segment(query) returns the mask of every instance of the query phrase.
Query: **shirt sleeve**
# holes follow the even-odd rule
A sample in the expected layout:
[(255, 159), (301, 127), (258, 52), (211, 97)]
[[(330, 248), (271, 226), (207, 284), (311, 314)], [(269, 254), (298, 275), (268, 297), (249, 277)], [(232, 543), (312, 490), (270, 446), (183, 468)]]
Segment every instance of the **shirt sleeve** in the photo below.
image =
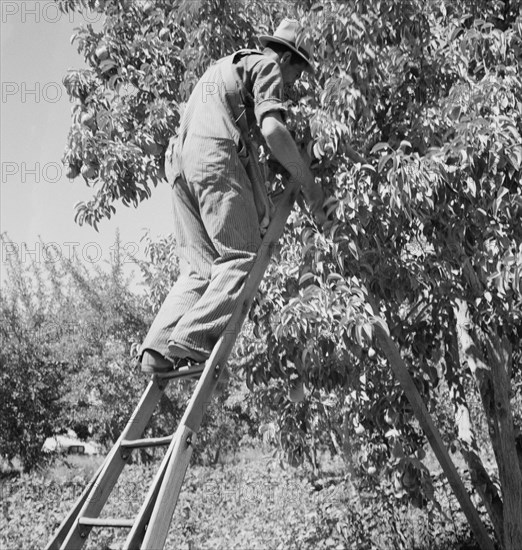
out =
[(259, 56), (261, 57), (252, 69), (251, 76), (253, 96), (254, 98), (254, 111), (257, 123), (260, 127), (263, 116), (269, 112), (278, 111), (284, 117), (286, 113), (287, 109), (284, 103), (283, 78), (280, 68), (277, 62), (265, 56)]

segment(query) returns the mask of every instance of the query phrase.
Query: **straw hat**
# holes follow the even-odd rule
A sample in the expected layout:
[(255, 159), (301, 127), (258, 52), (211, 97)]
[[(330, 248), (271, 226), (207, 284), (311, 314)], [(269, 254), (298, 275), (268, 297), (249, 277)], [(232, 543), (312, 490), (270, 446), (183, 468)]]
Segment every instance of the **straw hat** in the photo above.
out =
[(267, 35), (263, 35), (259, 37), (260, 43), (264, 46), (268, 46), (271, 42), (276, 43), (283, 44), (298, 55), (308, 65), (308, 70), (313, 71), (313, 50), (311, 41), (303, 36), (303, 28), (297, 20), (286, 18), (281, 21), (273, 36)]

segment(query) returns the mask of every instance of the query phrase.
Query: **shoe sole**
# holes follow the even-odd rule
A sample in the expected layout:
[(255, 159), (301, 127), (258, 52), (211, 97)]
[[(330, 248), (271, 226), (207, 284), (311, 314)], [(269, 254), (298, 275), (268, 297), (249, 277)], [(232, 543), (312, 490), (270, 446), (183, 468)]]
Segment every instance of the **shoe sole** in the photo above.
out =
[(142, 357), (141, 362), (141, 372), (148, 374), (164, 374), (170, 372), (174, 370), (174, 364), (162, 356), (154, 350), (145, 350)]

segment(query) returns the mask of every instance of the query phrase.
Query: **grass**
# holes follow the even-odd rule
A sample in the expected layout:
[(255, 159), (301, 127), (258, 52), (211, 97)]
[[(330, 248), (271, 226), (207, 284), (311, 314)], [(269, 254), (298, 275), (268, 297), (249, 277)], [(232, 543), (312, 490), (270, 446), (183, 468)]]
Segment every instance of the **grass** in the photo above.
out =
[[(339, 461), (328, 461), (321, 483), (312, 483), (304, 468), (286, 467), (259, 449), (250, 449), (216, 467), (189, 467), (165, 548), (177, 548), (187, 550), (282, 550), (325, 549), (384, 550), (453, 550), (470, 548), (468, 530), (454, 498), (444, 487), (438, 488), (442, 509), (419, 510), (376, 492), (363, 492), (358, 489)], [(69, 457), (64, 461), (59, 461), (44, 471), (5, 480), (2, 486), (2, 512), (0, 546), (3, 550), (38, 549), (43, 548), (101, 462), (101, 457)], [(155, 472), (155, 466), (131, 465), (125, 469), (102, 514), (113, 517), (133, 517), (137, 512)], [(117, 530), (96, 530), (91, 535), (85, 548), (103, 550), (120, 548), (125, 537)]]

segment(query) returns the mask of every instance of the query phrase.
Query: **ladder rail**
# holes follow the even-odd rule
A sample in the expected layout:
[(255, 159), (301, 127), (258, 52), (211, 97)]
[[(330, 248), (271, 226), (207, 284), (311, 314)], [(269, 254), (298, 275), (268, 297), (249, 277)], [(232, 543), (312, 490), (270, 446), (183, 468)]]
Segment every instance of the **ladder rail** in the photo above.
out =
[(385, 355), (396, 378), (400, 383), (417, 419), (427, 438), (456, 497), (482, 550), (494, 550), (495, 546), (488, 533), (484, 524), (481, 519), (457, 470), (442, 439), (440, 432), (427, 408), (421, 395), (404, 361), (401, 356), (400, 351), (396, 343), (391, 337), (388, 329), (375, 306), (372, 306), (377, 320), (374, 327), (377, 342)]

